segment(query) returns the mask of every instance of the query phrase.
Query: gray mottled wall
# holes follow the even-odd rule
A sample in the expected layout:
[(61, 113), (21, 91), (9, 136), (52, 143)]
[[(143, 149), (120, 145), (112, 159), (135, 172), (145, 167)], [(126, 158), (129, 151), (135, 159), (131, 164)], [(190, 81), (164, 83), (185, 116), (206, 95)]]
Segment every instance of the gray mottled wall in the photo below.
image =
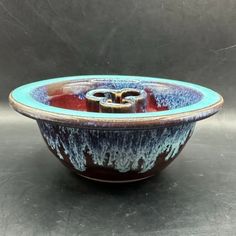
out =
[(226, 107), (230, 110), (235, 102), (236, 74), (236, 0), (145, 0), (99, 0), (41, 0), (0, 0), (0, 7), (0, 97), (4, 102), (10, 90), (24, 83), (52, 77), (81, 74), (123, 74), (167, 77), (199, 83), (217, 90), (223, 94), (226, 100)]

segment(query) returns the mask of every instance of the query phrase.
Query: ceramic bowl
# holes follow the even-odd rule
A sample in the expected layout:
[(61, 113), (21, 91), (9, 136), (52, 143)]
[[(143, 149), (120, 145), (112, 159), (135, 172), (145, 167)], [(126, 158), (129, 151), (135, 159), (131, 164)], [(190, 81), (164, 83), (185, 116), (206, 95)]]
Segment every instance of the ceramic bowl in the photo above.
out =
[[(90, 76), (77, 76), (52, 79), (28, 84), (15, 89), (9, 96), (10, 103), (15, 110), (26, 116), (36, 120), (42, 135), (49, 148), (63, 164), (81, 176), (98, 181), (111, 182), (129, 182), (136, 181), (150, 177), (162, 170), (174, 160), (192, 135), (196, 121), (206, 118), (216, 113), (223, 106), (223, 98), (217, 93), (207, 88), (194, 84), (173, 80), (147, 77), (125, 76), (92, 75)], [(95, 100), (87, 100), (92, 96)], [(90, 101), (94, 102), (92, 107)], [(104, 108), (104, 104), (109, 106)]]

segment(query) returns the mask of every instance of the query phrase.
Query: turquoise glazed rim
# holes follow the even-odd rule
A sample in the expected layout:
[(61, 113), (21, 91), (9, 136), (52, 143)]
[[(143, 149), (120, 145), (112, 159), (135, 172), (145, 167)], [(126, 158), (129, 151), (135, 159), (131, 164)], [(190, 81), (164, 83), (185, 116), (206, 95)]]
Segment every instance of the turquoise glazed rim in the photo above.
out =
[[(151, 77), (116, 75), (84, 75), (82, 76), (73, 76), (50, 79), (27, 84), (13, 90), (9, 97), (10, 103), (14, 109), (23, 114), (34, 119), (39, 119), (68, 124), (98, 127), (128, 127), (153, 126), (167, 124), (176, 124), (182, 122), (188, 122), (195, 121), (206, 118), (216, 113), (223, 106), (223, 99), (221, 95), (214, 91), (205, 87), (196, 84), (175, 80)], [(134, 81), (141, 82), (151, 82), (168, 84), (172, 86), (183, 87), (190, 89), (201, 94), (202, 96), (200, 100), (192, 104), (178, 108), (163, 111), (139, 113), (105, 113), (81, 111), (57, 107), (46, 104), (36, 100), (32, 95), (35, 89), (42, 87), (59, 83), (82, 81), (84, 80), (104, 80), (117, 82), (122, 81), (130, 82)]]

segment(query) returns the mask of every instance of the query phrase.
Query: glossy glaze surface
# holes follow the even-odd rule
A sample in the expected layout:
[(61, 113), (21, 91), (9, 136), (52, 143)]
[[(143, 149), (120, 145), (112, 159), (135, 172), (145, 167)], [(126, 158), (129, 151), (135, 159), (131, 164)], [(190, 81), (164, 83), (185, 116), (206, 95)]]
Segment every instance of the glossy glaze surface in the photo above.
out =
[[(136, 181), (153, 176), (172, 162), (181, 151), (193, 132), (196, 121), (212, 115), (220, 109), (223, 103), (223, 99), (218, 93), (198, 85), (178, 81), (154, 78), (127, 76), (105, 76), (83, 76), (53, 79), (29, 84), (14, 90), (10, 96), (10, 101), (13, 107), (21, 113), (37, 120), (42, 135), (49, 148), (63, 164), (78, 174), (90, 179), (108, 182), (129, 182)], [(140, 109), (136, 109), (133, 113), (110, 113), (91, 110), (86, 95), (94, 92), (108, 91), (115, 96), (111, 103), (121, 102), (123, 92), (134, 95), (138, 94), (147, 99)], [(110, 98), (104, 95), (105, 99)]]

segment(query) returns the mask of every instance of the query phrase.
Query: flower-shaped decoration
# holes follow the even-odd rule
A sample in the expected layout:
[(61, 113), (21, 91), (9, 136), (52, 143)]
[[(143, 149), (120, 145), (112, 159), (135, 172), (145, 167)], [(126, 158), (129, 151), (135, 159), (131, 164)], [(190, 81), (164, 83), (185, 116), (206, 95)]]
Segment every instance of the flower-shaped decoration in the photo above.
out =
[(145, 112), (146, 106), (146, 101), (147, 95), (145, 91), (131, 88), (126, 88), (124, 89), (119, 90), (113, 89), (98, 89), (90, 90), (90, 91), (86, 93), (86, 99), (87, 103), (88, 111), (94, 112), (113, 113), (128, 113)]

